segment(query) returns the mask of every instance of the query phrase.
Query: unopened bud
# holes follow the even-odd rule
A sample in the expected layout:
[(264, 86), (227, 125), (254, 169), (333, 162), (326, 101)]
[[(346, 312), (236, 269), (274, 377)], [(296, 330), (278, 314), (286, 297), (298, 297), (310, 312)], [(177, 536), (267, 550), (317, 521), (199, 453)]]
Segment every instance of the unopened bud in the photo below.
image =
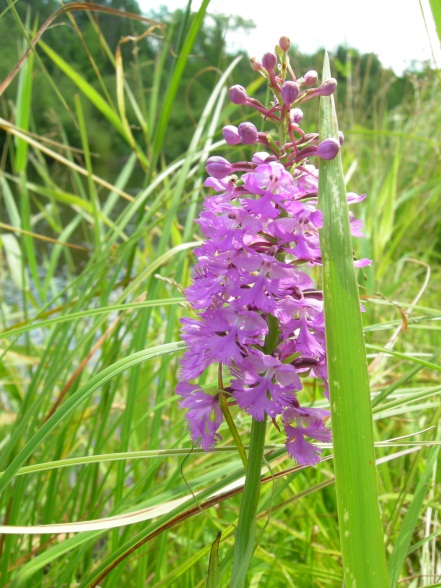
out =
[(299, 94), (299, 87), (297, 83), (292, 81), (287, 81), (282, 84), (281, 91), (282, 98), (285, 104), (290, 105), (295, 101)]
[(300, 124), (303, 118), (303, 111), (299, 108), (295, 108), (290, 110), (290, 118), (291, 122), (296, 124)]
[(329, 138), (324, 140), (318, 145), (316, 154), (322, 159), (327, 160), (331, 160), (335, 158), (338, 153), (340, 149), (340, 144), (335, 138)]
[(268, 71), (273, 71), (275, 68), (277, 64), (277, 58), (275, 54), (274, 53), (268, 52), (263, 56), (262, 60), (262, 64), (264, 68)]
[(290, 40), (288, 37), (284, 36), (282, 36), (279, 41), (279, 45), (282, 50), (284, 51), (288, 51), (290, 47)]
[(250, 145), (256, 143), (258, 137), (258, 133), (257, 129), (253, 123), (248, 122), (244, 122), (239, 125), (238, 130), (238, 134), (243, 144)]
[(208, 159), (206, 165), (206, 170), (209, 175), (217, 179), (221, 179), (225, 177), (231, 173), (232, 169), (232, 165), (225, 159), (219, 156), (213, 156)]
[(230, 88), (230, 93), (229, 91), (230, 98), (233, 103), (238, 105), (247, 103), (248, 98), (247, 93), (244, 87), (240, 85), (235, 85)]
[(338, 135), (340, 147), (343, 144), (344, 140), (344, 135), (342, 131), (338, 131)]
[(321, 96), (330, 96), (335, 90), (337, 86), (337, 81), (333, 78), (329, 78), (329, 79), (322, 83), (318, 88), (320, 97)]
[(240, 143), (241, 139), (239, 135), (237, 127), (236, 127), (232, 125), (228, 125), (223, 128), (222, 133), (223, 136), (226, 142), (230, 145), (235, 145)]
[(303, 77), (303, 84), (307, 86), (313, 86), (317, 83), (318, 79), (318, 75), (316, 71), (315, 70), (311, 70), (306, 73)]
[(252, 70), (255, 71), (261, 71), (263, 68), (262, 64), (254, 57), (253, 56), (250, 60), (250, 65)]

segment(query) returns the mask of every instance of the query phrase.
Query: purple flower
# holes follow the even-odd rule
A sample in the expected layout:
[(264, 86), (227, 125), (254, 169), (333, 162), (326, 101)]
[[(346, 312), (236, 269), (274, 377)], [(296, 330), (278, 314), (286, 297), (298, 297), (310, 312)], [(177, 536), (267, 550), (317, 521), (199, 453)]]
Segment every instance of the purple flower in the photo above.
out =
[(232, 166), (227, 160), (223, 158), (218, 156), (214, 156), (207, 160), (206, 169), (209, 174), (213, 177), (217, 179), (221, 179), (228, 175), (232, 172)]
[(296, 124), (300, 124), (303, 118), (303, 111), (299, 108), (292, 108), (290, 112), (290, 118), (291, 122)]
[(279, 45), (282, 50), (286, 52), (287, 51), (289, 50), (291, 43), (289, 38), (285, 36), (282, 36), (279, 41)]
[(358, 260), (355, 260), (354, 262), (354, 266), (355, 268), (359, 268), (369, 266), (372, 264), (372, 260), (366, 258), (362, 258)]
[(300, 90), (298, 84), (295, 82), (288, 81), (283, 84), (281, 88), (281, 92), (282, 98), (285, 104), (289, 106), (295, 101), (299, 94)]
[(318, 89), (318, 95), (323, 96), (330, 96), (335, 90), (337, 86), (337, 82), (334, 78), (330, 78), (321, 84)]
[(255, 125), (249, 122), (244, 122), (239, 125), (238, 129), (238, 133), (241, 140), (243, 144), (250, 145), (256, 143), (258, 138), (258, 133)]
[(186, 416), (193, 442), (199, 445), (206, 451), (212, 450), (217, 440), (221, 438), (217, 431), (222, 421), (222, 412), (219, 405), (218, 399), (218, 395), (213, 396), (205, 392), (197, 386), (189, 384), (186, 382), (180, 382), (176, 389), (176, 393), (183, 397), (181, 407), (188, 409)]
[(238, 105), (242, 104), (246, 104), (248, 99), (247, 93), (244, 87), (240, 85), (235, 85), (230, 88), (230, 98), (233, 103)]
[(262, 60), (262, 64), (264, 68), (268, 71), (273, 71), (275, 68), (277, 64), (277, 57), (274, 53), (268, 52), (263, 56)]
[(237, 127), (231, 125), (230, 125), (223, 127), (222, 134), (226, 142), (230, 145), (235, 145), (240, 143), (241, 139), (239, 135)]
[[(182, 358), (177, 391), (183, 398), (181, 406), (187, 409), (186, 417), (193, 441), (207, 450), (213, 449), (220, 436), (217, 431), (223, 418), (217, 396), (204, 391), (194, 381), (210, 368), (213, 374), (220, 368), (230, 374), (230, 384), (226, 391), (232, 401), (259, 422), (266, 417), (281, 419), (286, 436), (286, 450), (300, 465), (311, 465), (319, 462), (320, 450), (307, 439), (329, 442), (332, 436), (322, 420), (330, 414), (324, 409), (301, 407), (298, 398), (302, 389), (302, 377), (321, 379), (323, 394), (329, 398), (323, 297), (304, 268), (321, 264), (319, 232), (323, 225), (322, 213), (317, 209), (318, 171), (307, 159), (315, 154), (324, 159), (331, 159), (337, 155), (344, 138), (319, 140), (317, 133), (305, 133), (300, 127), (304, 112), (297, 108), (290, 110), (290, 105), (316, 96), (333, 94), (337, 83), (332, 77), (317, 88), (303, 89), (317, 83), (317, 73), (311, 70), (298, 80), (286, 81), (285, 76), (292, 68), (277, 68), (277, 55), (268, 52), (260, 62), (252, 60), (253, 69), (267, 77), (275, 98), (268, 108), (249, 96), (243, 86), (235, 85), (229, 90), (232, 103), (252, 107), (282, 130), (280, 142), (267, 133), (259, 132), (252, 122), (224, 126), (222, 133), (228, 145), (261, 143), (267, 151), (255, 152), (250, 161), (231, 163), (222, 157), (214, 156), (207, 160), (206, 169), (210, 176), (204, 183), (216, 193), (206, 198), (197, 222), (205, 239), (195, 251), (197, 260), (193, 270), (193, 281), (184, 293), (195, 314), (195, 318), (183, 318), (181, 334), (188, 347)], [(362, 223), (351, 213), (349, 217), (352, 235), (362, 237)], [(281, 37), (279, 55), (289, 49), (289, 39)], [(365, 197), (349, 193), (347, 197), (349, 205), (360, 201)], [(369, 265), (369, 260), (354, 260), (355, 267)], [(273, 343), (272, 354), (268, 354), (268, 339)]]
[(304, 74), (302, 81), (303, 85), (308, 86), (313, 86), (317, 83), (318, 79), (318, 75), (316, 71), (315, 70), (311, 70)]
[(263, 421), (265, 413), (273, 418), (282, 413), (285, 407), (293, 405), (295, 401), (294, 393), (302, 388), (300, 380), (295, 368), (288, 364), (284, 364), (275, 357), (257, 353), (245, 358), (231, 370), (236, 379), (232, 383), (233, 393), (238, 405), (259, 421)]
[[(286, 446), (288, 453), (292, 457), (301, 465), (314, 465), (320, 461), (321, 449), (313, 445), (304, 438), (307, 437), (323, 442), (330, 442), (332, 438), (331, 430), (327, 429), (322, 419), (330, 415), (329, 411), (315, 408), (288, 408), (283, 415), (284, 429), (287, 437)], [(292, 423), (296, 423), (294, 427)]]
[(318, 145), (317, 150), (317, 155), (322, 159), (327, 160), (331, 160), (335, 158), (338, 153), (340, 149), (340, 142), (332, 138), (328, 138), (323, 141)]

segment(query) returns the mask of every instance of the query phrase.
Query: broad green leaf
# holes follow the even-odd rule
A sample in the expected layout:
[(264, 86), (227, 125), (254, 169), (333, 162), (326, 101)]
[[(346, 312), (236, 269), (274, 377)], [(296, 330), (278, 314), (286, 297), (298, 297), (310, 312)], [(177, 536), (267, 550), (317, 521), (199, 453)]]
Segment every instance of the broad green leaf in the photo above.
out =
[[(339, 154), (333, 161), (320, 161), (319, 186), (319, 207), (323, 213), (323, 227), (320, 233), (323, 264), (323, 283), (327, 355), (330, 395), (339, 527), (346, 587), (387, 588), (388, 582), (382, 528), (378, 506), (377, 487), (370, 394), (358, 290), (354, 269), (349, 217), (341, 158)], [(320, 140), (338, 136), (338, 127), (333, 97), (320, 97)], [(323, 81), (331, 77), (329, 62), (326, 54), (323, 70)]]

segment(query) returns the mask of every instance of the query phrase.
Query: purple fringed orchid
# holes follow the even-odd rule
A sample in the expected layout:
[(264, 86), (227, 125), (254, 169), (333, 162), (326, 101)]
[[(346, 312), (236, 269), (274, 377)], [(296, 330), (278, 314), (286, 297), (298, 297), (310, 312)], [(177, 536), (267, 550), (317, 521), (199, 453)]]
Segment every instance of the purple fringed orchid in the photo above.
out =
[[(254, 124), (245, 122), (238, 126), (228, 125), (223, 129), (224, 140), (230, 145), (259, 143), (265, 150), (255, 152), (250, 162), (231, 163), (223, 157), (215, 156), (208, 159), (206, 167), (209, 177), (204, 184), (216, 193), (204, 201), (204, 208), (197, 221), (205, 237), (204, 242), (195, 251), (197, 260), (193, 273), (193, 282), (186, 291), (186, 297), (196, 314), (196, 318), (182, 318), (182, 338), (188, 346), (181, 363), (177, 393), (182, 397), (192, 440), (206, 451), (213, 449), (220, 437), (218, 430), (223, 418), (218, 398), (223, 394), (258, 421), (280, 418), (286, 437), (287, 452), (301, 465), (314, 465), (320, 460), (320, 449), (307, 439), (329, 443), (332, 434), (324, 424), (329, 412), (318, 407), (301, 408), (298, 397), (302, 389), (302, 378), (307, 376), (322, 379), (324, 396), (328, 397), (323, 296), (305, 269), (321, 264), (319, 232), (322, 226), (322, 214), (317, 208), (318, 170), (308, 161), (311, 156), (330, 160), (336, 156), (343, 141), (343, 136), (319, 142), (318, 135), (305, 134), (299, 125), (303, 117), (299, 104), (315, 96), (328, 95), (335, 91), (336, 81), (332, 78), (315, 88), (318, 76), (313, 70), (301, 77), (287, 82), (276, 68), (277, 56), (267, 53), (260, 63), (253, 59), (252, 68), (268, 78), (275, 99), (269, 108), (247, 95), (246, 89), (237, 84), (230, 89), (231, 102), (253, 108), (265, 118), (285, 130), (286, 140), (282, 142), (273, 139), (270, 134), (258, 132)], [(193, 382), (212, 365), (229, 370), (230, 384), (226, 390), (204, 390)], [(269, 354), (266, 343), (275, 318), (277, 325), (275, 348)], [(350, 214), (352, 235), (362, 237), (361, 224)], [(349, 193), (348, 202), (352, 204), (365, 198)], [(279, 49), (289, 46), (289, 39), (282, 37)], [(369, 260), (354, 261), (357, 268), (367, 265)], [(288, 67), (279, 71), (293, 71)]]
[(196, 385), (192, 385), (186, 382), (181, 382), (176, 389), (177, 394), (181, 395), (183, 399), (181, 406), (188, 409), (186, 416), (190, 431), (191, 438), (195, 443), (199, 443), (205, 451), (212, 450), (217, 440), (220, 436), (217, 432), (222, 420), (222, 415), (217, 396), (208, 395), (200, 388)]

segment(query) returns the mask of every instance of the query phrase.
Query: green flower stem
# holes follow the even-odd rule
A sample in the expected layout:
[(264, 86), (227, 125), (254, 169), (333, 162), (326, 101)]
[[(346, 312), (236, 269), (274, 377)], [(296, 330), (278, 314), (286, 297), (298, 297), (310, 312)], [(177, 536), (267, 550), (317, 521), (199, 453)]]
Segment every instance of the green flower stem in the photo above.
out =
[(261, 468), (263, 459), (266, 427), (266, 417), (265, 420), (260, 422), (253, 419), (251, 430), (250, 446), (244, 491), (242, 497), (238, 523), (235, 538), (234, 560), (230, 588), (240, 588), (244, 585), (246, 574), (254, 552), (255, 545), (256, 523), (257, 508), (259, 499), (260, 491)]
[[(241, 503), (237, 529), (236, 529), (233, 567), (230, 588), (242, 588), (255, 548), (256, 520), (260, 491), (261, 470), (263, 459), (265, 443), (266, 423), (266, 414), (264, 420), (260, 422), (252, 418), (252, 423), (250, 439), (250, 445), (244, 490)], [(264, 352), (270, 356), (277, 347), (280, 333), (276, 316), (269, 315), (267, 319), (268, 333), (265, 338)]]

